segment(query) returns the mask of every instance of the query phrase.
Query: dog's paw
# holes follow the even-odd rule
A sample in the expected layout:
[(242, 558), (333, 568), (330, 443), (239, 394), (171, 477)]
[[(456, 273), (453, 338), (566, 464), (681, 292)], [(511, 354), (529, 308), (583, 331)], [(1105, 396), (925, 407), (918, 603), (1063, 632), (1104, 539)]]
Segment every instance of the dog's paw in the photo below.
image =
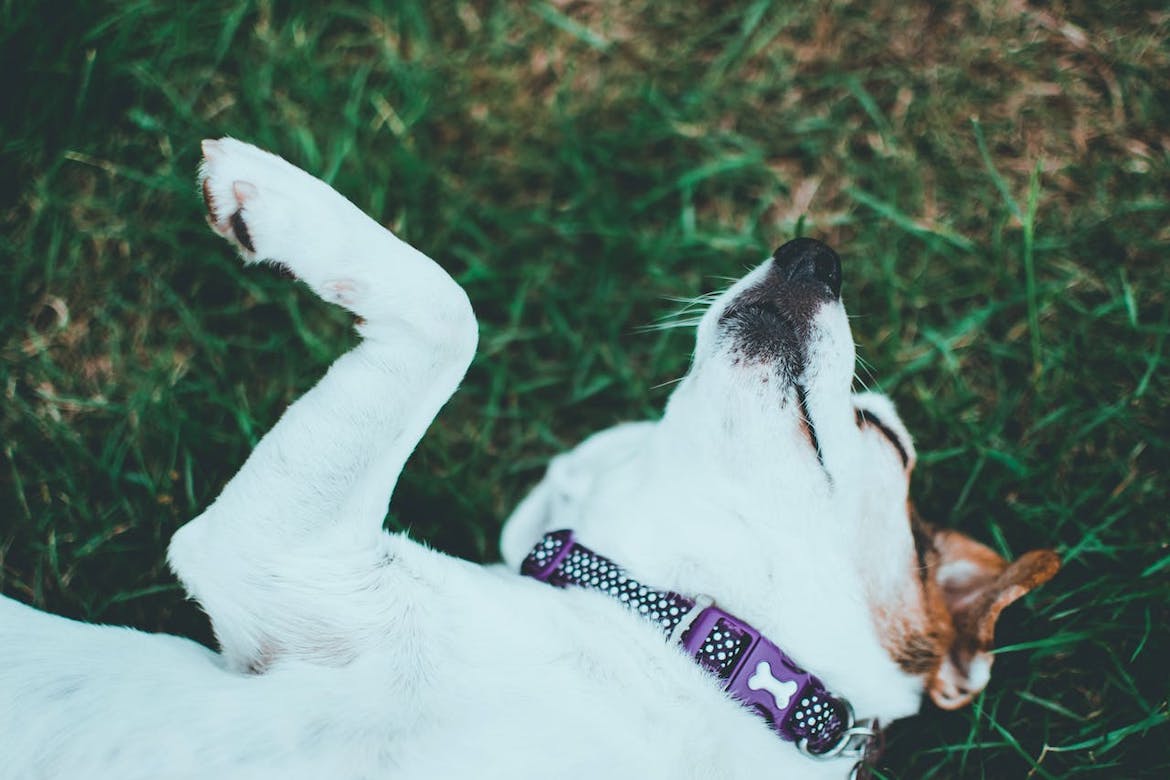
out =
[(327, 184), (273, 154), (233, 139), (203, 140), (203, 159), (198, 173), (211, 227), (236, 247), (247, 262), (268, 261), (285, 268), (325, 300), (344, 307), (373, 323), (404, 316), (416, 307), (434, 309), (451, 295), (452, 281), (422, 253), (403, 242)]
[[(203, 140), (202, 145), (203, 157), (199, 172), (199, 181), (207, 213), (208, 222), (214, 231), (236, 246), (246, 260), (276, 259), (268, 241), (272, 226), (257, 223), (271, 222), (273, 208), (261, 204), (258, 182), (271, 183), (274, 170), (283, 175), (279, 178), (289, 178), (288, 172), (280, 168), (293, 168), (289, 164), (250, 145), (228, 138), (216, 140)], [(253, 233), (259, 225), (265, 243), (259, 251)]]
[(343, 295), (330, 295), (328, 284), (339, 257), (344, 256), (356, 236), (370, 230), (369, 220), (351, 203), (329, 186), (277, 156), (246, 143), (229, 138), (202, 141), (203, 158), (199, 171), (199, 181), (211, 228), (235, 246), (246, 261), (269, 261), (280, 265), (307, 282), (324, 297), (344, 304)]

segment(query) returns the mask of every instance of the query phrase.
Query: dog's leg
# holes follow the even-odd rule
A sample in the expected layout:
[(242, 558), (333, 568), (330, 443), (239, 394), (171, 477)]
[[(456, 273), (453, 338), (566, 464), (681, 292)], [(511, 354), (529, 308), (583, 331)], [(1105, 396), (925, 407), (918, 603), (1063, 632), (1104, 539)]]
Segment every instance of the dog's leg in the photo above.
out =
[(355, 638), (375, 629), (371, 621), (391, 608), (384, 588), (404, 540), (386, 536), (381, 527), (390, 496), (402, 466), (431, 420), (459, 383), (474, 352), (477, 336), (474, 314), (462, 289), (434, 262), (387, 231), (327, 185), (276, 156), (232, 139), (205, 142), (200, 178), (212, 228), (237, 246), (246, 261), (266, 260), (286, 267), (320, 296), (358, 314), (363, 343), (337, 360), (318, 384), (284, 413), (215, 502), (176, 533), (169, 550), (170, 565), (210, 616), (226, 657), (235, 668), (261, 668), (284, 655), (341, 663), (358, 650)]

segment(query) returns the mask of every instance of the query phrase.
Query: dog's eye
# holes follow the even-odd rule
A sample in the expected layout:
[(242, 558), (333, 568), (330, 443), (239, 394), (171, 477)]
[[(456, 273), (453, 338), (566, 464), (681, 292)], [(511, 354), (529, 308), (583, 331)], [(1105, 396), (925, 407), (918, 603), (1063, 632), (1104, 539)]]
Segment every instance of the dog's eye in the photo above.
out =
[(880, 432), (896, 449), (902, 461), (904, 468), (909, 467), (909, 455), (905, 447), (893, 430), (881, 421), (877, 416), (866, 410), (858, 409), (856, 413), (857, 426), (862, 429), (867, 425), (871, 426)]

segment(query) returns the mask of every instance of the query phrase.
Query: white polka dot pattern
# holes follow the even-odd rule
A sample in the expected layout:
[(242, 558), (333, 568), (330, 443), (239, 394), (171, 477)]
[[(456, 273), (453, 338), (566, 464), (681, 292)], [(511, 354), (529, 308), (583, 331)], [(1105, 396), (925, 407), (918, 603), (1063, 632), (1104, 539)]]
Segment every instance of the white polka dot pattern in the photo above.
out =
[[(570, 548), (552, 571), (543, 577), (548, 583), (560, 587), (572, 585), (604, 592), (657, 625), (667, 634), (673, 631), (694, 605), (693, 601), (676, 593), (652, 589), (640, 583), (611, 561), (579, 545), (570, 543)], [(525, 567), (541, 569), (548, 567), (561, 551), (566, 540), (552, 538), (549, 534), (536, 546), (525, 562)]]
[(566, 540), (563, 536), (556, 534), (548, 534), (539, 542), (529, 554), (523, 566), (528, 567), (533, 566), (539, 569), (543, 569), (553, 560), (564, 545)]
[[(736, 691), (744, 659), (758, 656), (761, 647), (767, 647), (778, 665), (804, 677), (808, 682), (799, 694), (799, 699), (775, 712), (761, 712), (757, 704), (751, 707), (768, 720), (779, 735), (786, 740), (806, 740), (810, 752), (819, 753), (830, 749), (847, 729), (845, 704), (828, 694), (820, 681), (808, 675), (779, 649), (750, 626), (729, 613), (718, 609), (722, 616), (706, 629), (700, 627), (702, 617), (681, 632), (682, 641), (701, 666), (725, 682), (728, 691)], [(612, 561), (575, 542), (571, 531), (563, 530), (546, 534), (527, 556), (520, 572), (558, 587), (575, 586), (604, 592), (657, 625), (666, 635), (671, 635), (696, 607), (696, 601), (671, 591), (659, 591), (643, 585)], [(692, 633), (705, 630), (708, 635), (698, 644)], [(707, 616), (714, 609), (712, 604), (700, 613)]]
[(823, 752), (833, 745), (846, 727), (842, 719), (841, 705), (824, 694), (806, 690), (787, 720), (793, 733), (809, 740), (810, 749), (815, 753)]
[(729, 677), (745, 651), (751, 643), (752, 638), (748, 633), (737, 628), (721, 618), (715, 625), (699, 648), (695, 656), (699, 664), (722, 679)]

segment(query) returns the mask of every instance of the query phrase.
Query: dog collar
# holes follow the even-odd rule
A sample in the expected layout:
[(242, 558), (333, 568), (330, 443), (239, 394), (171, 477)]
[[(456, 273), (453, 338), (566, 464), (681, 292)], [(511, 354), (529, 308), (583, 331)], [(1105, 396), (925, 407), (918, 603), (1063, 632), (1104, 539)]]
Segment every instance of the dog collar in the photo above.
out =
[(808, 673), (757, 629), (714, 604), (709, 597), (690, 598), (672, 591), (659, 591), (642, 584), (613, 562), (576, 542), (570, 529), (546, 533), (521, 564), (521, 573), (560, 588), (574, 586), (604, 592), (657, 625), (672, 642), (679, 642), (691, 658), (722, 682), (725, 691), (768, 722), (773, 731), (811, 758), (826, 759), (842, 757), (862, 760), (854, 769), (854, 776), (860, 778), (869, 759), (875, 758), (881, 732), (876, 721), (855, 721), (849, 701), (831, 694), (817, 677)]

